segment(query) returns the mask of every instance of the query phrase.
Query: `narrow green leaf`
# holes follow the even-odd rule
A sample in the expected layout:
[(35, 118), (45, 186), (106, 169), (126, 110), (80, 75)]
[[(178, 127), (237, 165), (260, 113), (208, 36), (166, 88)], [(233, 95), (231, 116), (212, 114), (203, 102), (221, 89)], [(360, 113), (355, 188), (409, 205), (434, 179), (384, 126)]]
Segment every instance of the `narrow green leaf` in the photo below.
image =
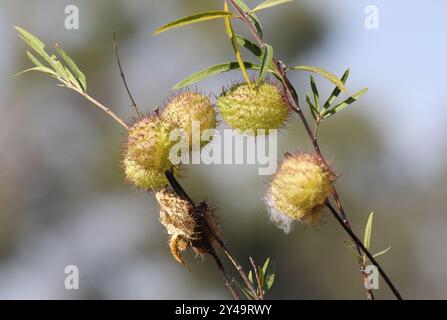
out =
[[(265, 291), (269, 289), (269, 285), (268, 284), (270, 275), (268, 272), (270, 265), (270, 258), (267, 258), (262, 268), (259, 268), (259, 270), (261, 281), (260, 280), (262, 288)], [(272, 281), (271, 278), (270, 281)]]
[(327, 118), (332, 115), (341, 111), (350, 105), (355, 102), (368, 91), (368, 87), (364, 89), (359, 91), (347, 99), (337, 105), (333, 108), (325, 112), (324, 117), (325, 118)]
[(243, 293), (248, 300), (253, 300), (253, 297), (251, 291), (245, 287), (246, 286), (240, 283), (240, 282), (235, 280), (235, 282), (236, 284)]
[(371, 241), (372, 227), (374, 213), (372, 212), (371, 212), (368, 218), (365, 228), (364, 236), (364, 240), (363, 245), (364, 243), (365, 248), (369, 250)]
[(70, 77), (70, 72), (65, 69), (65, 68), (61, 62), (59, 61), (55, 55), (51, 55), (48, 61), (60, 78), (61, 78), (67, 82), (71, 82), (72, 74)]
[[(331, 94), (327, 100), (324, 105), (324, 109), (327, 110), (339, 95), (341, 91), (338, 87), (335, 87)], [(341, 80), (345, 85), (349, 75), (349, 69), (347, 69), (344, 73), (341, 78)]]
[(374, 258), (378, 257), (387, 253), (391, 248), (391, 246), (389, 246), (389, 247), (373, 255)]
[(259, 281), (262, 289), (264, 286), (265, 278), (265, 274), (262, 268), (260, 267), (258, 267), (258, 271)]
[[(246, 81), (250, 88), (252, 88), (252, 85), (246, 70), (244, 63), (244, 61), (240, 52), (238, 45), (232, 25), (231, 18), (227, 16), (226, 18), (225, 16), (225, 25), (227, 34), (230, 39), (233, 49), (242, 73)], [(228, 5), (226, 1), (225, 0), (224, 7), (224, 12), (229, 12)]]
[(261, 39), (263, 38), (263, 32), (262, 25), (259, 18), (254, 14), (249, 14), (248, 16), (251, 23), (254, 27), (256, 31)]
[(313, 104), (312, 104), (310, 96), (307, 92), (306, 94), (306, 101), (308, 105), (313, 118), (314, 118), (315, 122), (317, 120), (317, 116), (319, 113), (319, 112)]
[(254, 299), (250, 290), (244, 287), (241, 288), (241, 289), (244, 294), (248, 300), (254, 300)]
[(249, 8), (247, 4), (243, 3), (245, 2), (241, 0), (234, 0), (234, 1), (239, 8), (246, 14), (247, 14), (251, 23), (256, 30), (261, 39), (263, 37), (263, 33), (262, 26), (260, 20), (257, 16), (256, 14), (252, 13), (250, 8)]
[(361, 98), (368, 90), (368, 88), (364, 88), (353, 95), (344, 101), (334, 107), (334, 110), (337, 112), (341, 111), (349, 105)]
[(254, 55), (258, 58), (260, 58), (261, 57), (263, 52), (262, 51), (259, 46), (256, 45), (256, 44), (249, 40), (239, 35), (235, 34), (235, 37), (238, 44), (248, 50)]
[(270, 258), (267, 258), (267, 259), (264, 264), (262, 268), (262, 269), (265, 275), (266, 273), (267, 275), (267, 271), (270, 264)]
[(265, 291), (270, 290), (274, 283), (275, 279), (275, 275), (273, 272), (272, 274), (268, 274), (266, 278), (265, 285), (264, 289)]
[(66, 71), (68, 76), (69, 82), (71, 84), (83, 92), (85, 92), (83, 87), (82, 85), (69, 69), (66, 68), (68, 67), (64, 67)]
[(302, 71), (306, 71), (313, 72), (319, 74), (327, 79), (333, 83), (343, 92), (347, 92), (347, 89), (345, 85), (337, 76), (330, 72), (322, 68), (313, 66), (295, 66), (297, 67), (293, 67), (289, 70)]
[(80, 86), (82, 91), (86, 93), (87, 86), (86, 77), (76, 64), (60, 46), (56, 45), (58, 52), (61, 57), (65, 62), (70, 70), (74, 75), (76, 81)]
[[(197, 72), (191, 75), (174, 86), (173, 89), (179, 89), (186, 86), (196, 83), (205, 79), (216, 75), (234, 70), (240, 69), (240, 66), (238, 62), (229, 62), (226, 63), (215, 65)], [(261, 66), (246, 62), (245, 61), (244, 65), (246, 69), (259, 70)]]
[(250, 269), (248, 276), (249, 281), (252, 283), (253, 283), (253, 274), (251, 270)]
[(252, 10), (249, 7), (244, 1), (240, 0), (234, 0), (234, 1), (237, 5), (238, 6), (246, 13), (248, 13)]
[(195, 23), (216, 19), (224, 18), (233, 16), (233, 13), (224, 11), (209, 11), (195, 14), (176, 20), (165, 25), (157, 29), (154, 33), (154, 36), (173, 28), (176, 28)]
[(319, 93), (314, 79), (312, 75), (310, 77), (310, 83), (313, 94), (314, 99), (315, 107), (319, 114), (320, 106), (319, 97)]
[(13, 27), (18, 31), (20, 35), (29, 46), (35, 50), (42, 50), (45, 48), (45, 44), (41, 41), (35, 36), (26, 30), (17, 26)]
[(65, 71), (63, 67), (57, 60), (55, 56), (50, 56), (45, 50), (45, 44), (35, 36), (29, 32), (22, 28), (16, 26), (15, 28), (19, 33), (20, 37), (37, 53), (43, 58), (45, 59), (48, 64), (52, 67), (59, 77), (67, 81), (68, 81), (68, 76)]
[(27, 51), (26, 52), (26, 53), (28, 57), (31, 61), (36, 67), (45, 67), (31, 52)]
[[(43, 58), (47, 61), (54, 70), (54, 65), (53, 67), (54, 62), (52, 58), (48, 55), (44, 49), (45, 48), (45, 44), (36, 37), (26, 30), (16, 26), (15, 29), (19, 32), (19, 36), (23, 39), (25, 43)], [(35, 59), (31, 59), (33, 63), (35, 63)]]
[(259, 83), (264, 80), (273, 59), (273, 47), (267, 44), (264, 45), (264, 50), (262, 58), (261, 68), (259, 73), (258, 82)]
[(57, 78), (57, 74), (51, 69), (47, 67), (43, 66), (37, 66), (39, 67), (35, 67), (25, 70), (14, 75), (14, 77), (19, 76), (25, 73), (33, 71), (36, 71), (45, 73)]
[(257, 12), (271, 7), (286, 3), (294, 1), (295, 0), (267, 0), (259, 5), (250, 12)]

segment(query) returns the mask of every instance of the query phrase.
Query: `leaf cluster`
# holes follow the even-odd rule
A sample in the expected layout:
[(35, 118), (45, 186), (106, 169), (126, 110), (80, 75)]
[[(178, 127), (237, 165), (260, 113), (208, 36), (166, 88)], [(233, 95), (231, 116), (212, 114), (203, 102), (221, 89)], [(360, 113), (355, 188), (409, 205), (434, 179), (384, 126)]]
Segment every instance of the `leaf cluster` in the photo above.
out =
[(27, 56), (34, 65), (33, 67), (16, 74), (16, 76), (32, 71), (42, 72), (49, 75), (54, 78), (58, 79), (63, 85), (71, 88), (75, 88), (84, 93), (87, 91), (87, 82), (85, 74), (80, 69), (70, 56), (57, 44), (55, 46), (60, 59), (55, 55), (51, 55), (46, 52), (44, 43), (31, 33), (22, 28), (16, 26), (15, 29), (19, 32), (19, 36), (23, 39), (39, 58), (29, 51), (26, 51)]

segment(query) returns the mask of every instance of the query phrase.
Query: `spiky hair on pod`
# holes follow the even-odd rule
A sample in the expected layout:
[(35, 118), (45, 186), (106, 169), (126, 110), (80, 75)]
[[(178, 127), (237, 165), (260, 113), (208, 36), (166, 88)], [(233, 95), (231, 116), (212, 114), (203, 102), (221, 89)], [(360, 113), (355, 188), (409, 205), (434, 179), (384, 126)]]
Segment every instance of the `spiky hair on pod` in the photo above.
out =
[(222, 92), (217, 101), (217, 105), (222, 118), (233, 128), (241, 132), (250, 134), (250, 131), (256, 135), (258, 129), (264, 129), (268, 135), (269, 130), (282, 128), (285, 124), (291, 110), (286, 97), (283, 87), (276, 82), (268, 81), (263, 81), (250, 87), (247, 83), (238, 83), (231, 86)]
[(268, 188), (267, 194), (265, 199), (270, 212), (272, 221), (286, 232), (289, 232), (293, 221), (300, 221), (309, 224), (315, 224), (319, 222), (323, 214), (324, 203), (333, 191), (333, 186), (336, 176), (332, 168), (325, 163), (317, 153), (298, 153), (293, 155), (287, 154), (274, 177)]
[(171, 145), (169, 138), (169, 133), (160, 118), (157, 114), (152, 114), (134, 123), (129, 130), (125, 152), (126, 158), (147, 169), (155, 169), (163, 172), (170, 169), (172, 166), (168, 158)]
[[(178, 129), (182, 129), (188, 135), (190, 148), (194, 145), (192, 130), (192, 125), (195, 120), (200, 124), (200, 130), (215, 129), (217, 125), (216, 114), (214, 106), (209, 97), (199, 92), (188, 90), (171, 96), (168, 102), (162, 110), (160, 117), (169, 130)], [(209, 142), (198, 141), (200, 146), (201, 148)], [(201, 131), (198, 137), (200, 139)]]
[(175, 174), (180, 168), (173, 168), (172, 164), (169, 160), (169, 154), (171, 146), (168, 132), (162, 122), (157, 113), (154, 113), (136, 121), (129, 129), (127, 139), (124, 146), (122, 166), (127, 181), (133, 183), (137, 188), (150, 191), (158, 189), (167, 185), (168, 183), (164, 173), (168, 170), (173, 170)]
[(208, 252), (208, 248), (215, 240), (215, 235), (219, 235), (220, 231), (219, 221), (213, 210), (204, 201), (196, 207), (173, 192), (165, 188), (160, 190), (155, 194), (160, 207), (160, 222), (166, 229), (169, 236), (169, 245), (172, 255), (177, 262), (184, 266), (185, 264), (181, 252), (190, 247), (198, 254), (201, 255)]

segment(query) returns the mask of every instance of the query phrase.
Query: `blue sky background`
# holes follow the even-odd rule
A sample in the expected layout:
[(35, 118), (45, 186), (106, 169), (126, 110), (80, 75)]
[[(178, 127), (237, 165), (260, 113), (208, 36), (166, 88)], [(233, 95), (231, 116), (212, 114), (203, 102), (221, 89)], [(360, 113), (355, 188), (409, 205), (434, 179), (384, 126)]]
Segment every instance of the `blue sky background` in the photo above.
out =
[[(373, 125), (378, 125), (396, 159), (401, 161), (415, 178), (425, 177), (437, 174), (438, 168), (443, 165), (447, 152), (445, 138), (446, 134), (447, 104), (446, 76), (447, 66), (447, 45), (446, 39), (447, 23), (445, 16), (447, 3), (443, 1), (370, 1), (343, 0), (339, 1), (309, 1), (330, 19), (332, 36), (327, 37), (324, 50), (319, 50), (317, 55), (310, 54), (309, 58), (313, 64), (323, 65), (332, 70), (336, 70), (345, 65), (351, 68), (351, 83), (363, 84), (371, 89), (364, 99), (368, 107), (361, 111), (374, 118)], [(376, 5), (379, 9), (379, 30), (370, 30), (364, 29), (365, 9), (369, 5)]]

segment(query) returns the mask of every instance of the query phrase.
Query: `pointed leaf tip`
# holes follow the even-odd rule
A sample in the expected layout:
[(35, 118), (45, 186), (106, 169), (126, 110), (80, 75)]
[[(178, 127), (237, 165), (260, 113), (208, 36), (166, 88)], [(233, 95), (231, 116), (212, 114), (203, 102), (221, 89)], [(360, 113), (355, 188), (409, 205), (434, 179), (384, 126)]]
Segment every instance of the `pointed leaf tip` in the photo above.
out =
[(215, 10), (217, 11), (212, 11), (202, 12), (178, 19), (167, 24), (161, 27), (154, 31), (154, 35), (157, 35), (161, 33), (171, 29), (176, 28), (195, 23), (216, 19), (233, 16), (233, 13), (224, 11), (219, 11)]
[[(210, 77), (223, 73), (231, 71), (240, 69), (239, 62), (228, 62), (226, 63), (218, 64), (199, 71), (191, 75), (175, 85), (172, 90), (176, 90), (188, 86), (203, 80)], [(244, 66), (247, 69), (255, 70), (259, 70), (261, 66), (246, 62), (245, 61)]]
[(371, 242), (372, 226), (374, 213), (372, 211), (369, 216), (365, 227), (364, 240), (364, 244), (365, 248), (369, 250)]
[(265, 43), (264, 47), (260, 72), (259, 71), (258, 83), (264, 80), (268, 71), (268, 67), (269, 67), (273, 60), (273, 47)]
[(259, 11), (275, 6), (287, 3), (294, 1), (295, 0), (268, 0), (255, 7), (251, 12), (253, 13)]
[(333, 83), (343, 92), (348, 92), (347, 88), (343, 82), (343, 81), (339, 79), (336, 75), (322, 68), (314, 66), (295, 66), (297, 67), (293, 67), (289, 70), (300, 71), (306, 71), (316, 73), (324, 77)]
[[(238, 43), (232, 25), (231, 17), (227, 16), (223, 19), (225, 20), (225, 24), (226, 32), (228, 36), (230, 39), (235, 55), (240, 67), (242, 73), (246, 81), (250, 88), (252, 88), (252, 85), (248, 75), (242, 55), (239, 49)], [(224, 3), (224, 12), (229, 12), (228, 5), (226, 1)]]
[(372, 256), (375, 258), (378, 257), (387, 253), (391, 248), (391, 246), (389, 246), (389, 247), (381, 251), (380, 251)]

